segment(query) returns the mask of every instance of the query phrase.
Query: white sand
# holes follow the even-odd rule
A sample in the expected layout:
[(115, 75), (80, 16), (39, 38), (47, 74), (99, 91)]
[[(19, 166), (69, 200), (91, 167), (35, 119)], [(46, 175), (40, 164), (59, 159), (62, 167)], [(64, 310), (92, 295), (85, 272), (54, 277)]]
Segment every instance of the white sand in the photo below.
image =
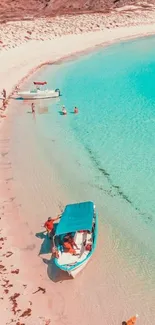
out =
[[(1, 157), (0, 180), (0, 187), (1, 197), (0, 203), (2, 220), (0, 221), (1, 237), (7, 237), (4, 241), (4, 247), (1, 252), (1, 265), (6, 267), (6, 270), (1, 270), (2, 278), (10, 281), (13, 287), (0, 287), (1, 303), (0, 311), (2, 324), (11, 323), (11, 318), (15, 319), (12, 323), (17, 325), (24, 324), (28, 325), (41, 324), (65, 324), (64, 320), (67, 314), (70, 318), (69, 311), (71, 308), (66, 303), (66, 297), (68, 288), (67, 283), (64, 286), (64, 296), (59, 292), (61, 287), (48, 281), (48, 275), (46, 280), (42, 281), (40, 275), (45, 267), (39, 260), (37, 256), (34, 257), (34, 261), (30, 260), (31, 268), (29, 273), (27, 267), (29, 263), (28, 257), (32, 254), (28, 252), (28, 256), (22, 250), (19, 255), (18, 242), (23, 241), (25, 245), (30, 244), (30, 237), (26, 235), (27, 231), (26, 224), (22, 224), (22, 230), (24, 234), (24, 238), (19, 237), (18, 226), (19, 218), (16, 200), (11, 200), (15, 195), (12, 193), (10, 184), (12, 175), (11, 167), (7, 157), (7, 152), (9, 148), (8, 132), (10, 127), (9, 123), (4, 123), (1, 134), (0, 143)], [(120, 40), (141, 36), (150, 35), (155, 33), (155, 24), (147, 21), (146, 25), (142, 24), (141, 18), (141, 25), (136, 25), (136, 17), (134, 26), (116, 27), (116, 21), (115, 26), (110, 29), (104, 27), (103, 30), (85, 33), (77, 35), (73, 34), (64, 36), (62, 32), (61, 25), (58, 29), (58, 20), (56, 26), (58, 31), (53, 34), (49, 28), (47, 39), (43, 41), (39, 40), (48, 32), (42, 32), (39, 21), (37, 24), (37, 32), (34, 34), (36, 39), (38, 34), (38, 41), (35, 39), (26, 39), (26, 43), (19, 45), (20, 41), (23, 42), (23, 36), (26, 32), (27, 26), (23, 27), (19, 34), (12, 36), (12, 29), (8, 29), (9, 24), (3, 27), (3, 36), (3, 42), (5, 42), (5, 34), (8, 46), (2, 48), (0, 55), (0, 90), (5, 88), (9, 95), (16, 84), (36, 67), (43, 63), (56, 60), (72, 54), (90, 49), (97, 45), (109, 43)], [(14, 295), (16, 293), (20, 293), (20, 297), (17, 298), (20, 310), (15, 316), (11, 309), (12, 304), (9, 299), (10, 295)], [(14, 221), (12, 226), (17, 234), (16, 247), (12, 247), (13, 238), (8, 236), (11, 232), (9, 228), (9, 222), (10, 218)], [(43, 295), (41, 291), (37, 295), (33, 293), (39, 285), (50, 288), (50, 295)], [(18, 323), (20, 314), (29, 308), (34, 310), (30, 318), (19, 319), (23, 323)], [(14, 270), (20, 269), (19, 275), (9, 274), (10, 270)], [(13, 254), (9, 259), (3, 255), (12, 250)], [(87, 306), (87, 312), (82, 324), (86, 324), (85, 320), (89, 310)], [(67, 26), (68, 32), (73, 31), (69, 24)], [(74, 321), (74, 316), (76, 305), (72, 312), (72, 318)], [(23, 269), (23, 262), (20, 257), (23, 256), (25, 267)], [(32, 29), (35, 22), (30, 23)], [(87, 24), (90, 26), (90, 16)], [(25, 23), (15, 23), (23, 26)], [(6, 114), (9, 119), (9, 109)], [(9, 294), (3, 291), (9, 289)], [(54, 317), (55, 322), (49, 321)], [(78, 288), (80, 288), (80, 279), (78, 283)], [(103, 17), (98, 15), (98, 20)], [(60, 18), (61, 24), (64, 18)], [(45, 20), (41, 24), (46, 25)], [(31, 306), (31, 301), (33, 304), (33, 309)], [(72, 290), (72, 284), (69, 289)], [(58, 37), (57, 34), (63, 35)], [(115, 319), (116, 323), (120, 322)], [(93, 17), (93, 25), (94, 23), (94, 15)], [(76, 16), (75, 20), (79, 20)], [(63, 24), (63, 32), (65, 28)], [(53, 24), (53, 30), (55, 25)], [(33, 262), (35, 267), (33, 268)]]
[(0, 53), (0, 70), (1, 74), (0, 83), (0, 89), (6, 88), (7, 94), (11, 92), (14, 86), (25, 76), (34, 68), (41, 64), (45, 62), (52, 61), (56, 60), (75, 53), (90, 49), (95, 46), (103, 43), (110, 43), (115, 41), (146, 35), (150, 35), (155, 33), (155, 24), (147, 24), (146, 26), (144, 25), (126, 27), (122, 27), (110, 29), (102, 31), (91, 32), (78, 35), (69, 35), (58, 37), (55, 39), (50, 40), (42, 41), (31, 40), (26, 43), (19, 46)]

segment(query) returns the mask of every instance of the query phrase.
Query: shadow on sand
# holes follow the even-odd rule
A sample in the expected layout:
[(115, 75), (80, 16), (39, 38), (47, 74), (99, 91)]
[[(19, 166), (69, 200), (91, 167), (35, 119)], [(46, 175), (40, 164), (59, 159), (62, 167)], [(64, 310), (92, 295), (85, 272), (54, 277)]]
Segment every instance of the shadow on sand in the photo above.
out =
[(72, 277), (66, 272), (61, 270), (55, 265), (54, 260), (51, 256), (51, 259), (50, 260), (46, 259), (43, 258), (43, 262), (47, 265), (47, 274), (50, 280), (51, 280), (56, 283), (59, 282), (67, 281), (68, 280), (72, 280)]
[[(54, 282), (60, 282), (73, 279), (72, 278), (72, 277), (68, 275), (68, 273), (61, 270), (55, 265), (53, 257), (51, 255), (50, 259), (42, 258), (43, 262), (47, 265), (47, 274), (51, 281), (52, 280)], [(53, 241), (48, 236), (45, 232), (38, 232), (40, 233), (36, 233), (36, 237), (43, 240), (43, 241), (41, 245), (40, 250), (38, 255), (47, 254), (51, 254), (52, 249), (53, 245)]]
[(44, 254), (48, 254), (51, 253), (52, 246), (52, 242), (51, 240), (45, 232), (39, 232), (41, 233), (36, 233), (36, 237), (43, 240), (42, 244), (41, 245), (40, 250), (38, 255)]

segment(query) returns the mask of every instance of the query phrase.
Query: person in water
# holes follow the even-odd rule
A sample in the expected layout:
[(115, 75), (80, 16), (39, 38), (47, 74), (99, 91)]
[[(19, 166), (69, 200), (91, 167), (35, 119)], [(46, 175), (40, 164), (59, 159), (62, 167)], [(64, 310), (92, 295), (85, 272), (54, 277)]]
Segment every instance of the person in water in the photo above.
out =
[(63, 104), (62, 110), (62, 114), (65, 115), (67, 114), (67, 111), (64, 105)]
[(46, 222), (45, 222), (44, 226), (46, 229), (47, 233), (50, 239), (52, 234), (53, 236), (54, 234), (54, 222), (60, 218), (60, 215), (56, 216), (58, 217), (52, 219), (50, 216)]
[(123, 321), (122, 324), (123, 325), (134, 325), (135, 324), (138, 317), (137, 313), (136, 315), (132, 317), (127, 321)]
[(74, 112), (74, 114), (77, 114), (78, 113), (78, 109), (75, 105)]
[(33, 102), (31, 105), (32, 113), (35, 113), (35, 106)]

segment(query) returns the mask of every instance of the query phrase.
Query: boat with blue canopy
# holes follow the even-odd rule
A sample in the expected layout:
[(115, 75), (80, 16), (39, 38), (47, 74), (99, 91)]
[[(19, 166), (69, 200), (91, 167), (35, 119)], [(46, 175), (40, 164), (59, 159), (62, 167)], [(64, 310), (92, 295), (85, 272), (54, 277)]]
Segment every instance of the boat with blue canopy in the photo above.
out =
[(82, 270), (92, 256), (96, 247), (97, 238), (98, 230), (98, 220), (96, 211), (94, 203), (90, 201), (84, 202), (67, 205), (64, 210), (61, 217), (60, 221), (57, 226), (54, 238), (53, 237), (54, 247), (53, 251), (55, 263), (57, 267), (64, 271), (68, 272), (68, 274), (74, 277)]

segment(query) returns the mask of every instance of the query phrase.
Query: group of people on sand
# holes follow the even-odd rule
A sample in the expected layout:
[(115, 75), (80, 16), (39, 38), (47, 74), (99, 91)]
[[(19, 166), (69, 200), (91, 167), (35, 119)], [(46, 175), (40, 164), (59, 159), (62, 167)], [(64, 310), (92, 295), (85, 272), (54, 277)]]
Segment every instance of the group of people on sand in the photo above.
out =
[[(64, 105), (63, 105), (62, 109), (62, 113), (63, 115), (67, 115), (67, 111)], [(79, 111), (77, 107), (75, 105), (74, 110), (74, 114), (78, 114)]]

